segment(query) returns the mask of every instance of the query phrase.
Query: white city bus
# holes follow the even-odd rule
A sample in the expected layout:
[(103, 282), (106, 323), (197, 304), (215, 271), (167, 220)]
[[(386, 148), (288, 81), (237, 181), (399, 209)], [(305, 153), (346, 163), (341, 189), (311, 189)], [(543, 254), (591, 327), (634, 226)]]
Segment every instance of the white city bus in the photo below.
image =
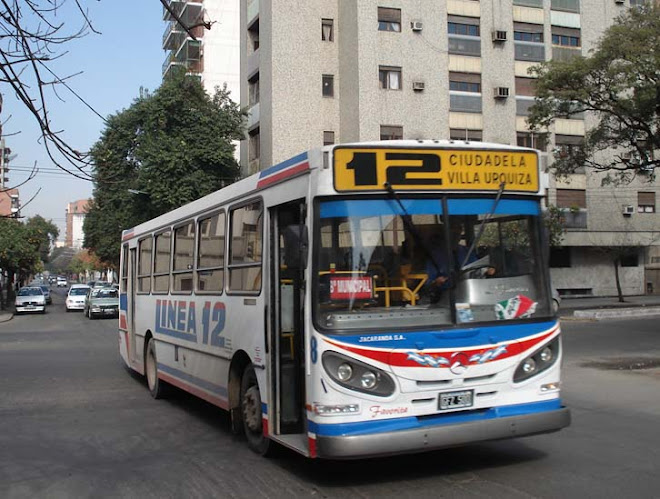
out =
[(121, 356), (129, 367), (146, 376), (149, 389), (156, 399), (171, 384), (230, 411), (233, 430), (245, 432), (250, 448), (265, 455), (275, 442), (313, 458), (354, 458), (423, 451), (489, 440), (552, 432), (570, 424), (570, 413), (560, 399), (561, 338), (559, 325), (553, 311), (542, 222), (538, 154), (535, 150), (484, 143), (433, 141), (391, 141), (330, 146), (307, 152), (122, 233), (119, 341)]

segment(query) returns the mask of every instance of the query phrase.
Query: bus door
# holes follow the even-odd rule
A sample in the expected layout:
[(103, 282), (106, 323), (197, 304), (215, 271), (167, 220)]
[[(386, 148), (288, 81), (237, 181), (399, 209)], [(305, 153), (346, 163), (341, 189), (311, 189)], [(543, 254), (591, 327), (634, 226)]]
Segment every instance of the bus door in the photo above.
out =
[(272, 400), (275, 405), (274, 433), (279, 435), (290, 434), (299, 434), (304, 432), (305, 374), (303, 299), (305, 286), (304, 279), (307, 251), (306, 205), (302, 199), (274, 207), (270, 211), (270, 310), (270, 345), (272, 346), (271, 359)]
[(130, 364), (134, 365), (139, 362), (139, 360), (136, 355), (135, 328), (135, 304), (136, 282), (136, 274), (137, 252), (136, 248), (131, 248), (129, 252), (128, 281), (127, 298), (127, 325), (129, 340), (130, 350), (128, 353)]

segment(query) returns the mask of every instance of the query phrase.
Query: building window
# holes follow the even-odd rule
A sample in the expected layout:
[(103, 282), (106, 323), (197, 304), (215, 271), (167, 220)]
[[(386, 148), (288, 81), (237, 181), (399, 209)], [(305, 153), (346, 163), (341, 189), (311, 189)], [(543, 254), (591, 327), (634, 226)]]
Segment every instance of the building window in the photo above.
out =
[(480, 26), (477, 24), (466, 24), (454, 22), (448, 22), (448, 34), (452, 35), (463, 35), (467, 36), (480, 37)]
[(570, 247), (550, 247), (549, 263), (549, 267), (554, 268), (571, 268), (571, 254)]
[(527, 147), (543, 151), (547, 151), (548, 141), (548, 135), (544, 133), (517, 132), (517, 145), (521, 147)]
[(585, 138), (581, 136), (563, 135), (555, 135), (555, 139), (556, 153), (561, 158), (568, 158), (575, 155), (581, 147)]
[(582, 189), (557, 189), (556, 193), (557, 195), (557, 207), (569, 209), (587, 209), (586, 200), (586, 190)]
[(638, 192), (638, 213), (655, 213), (655, 192)]
[(452, 128), (450, 131), (450, 139), (453, 140), (476, 141), (479, 142), (483, 140), (483, 130), (458, 129)]
[(543, 43), (543, 32), (534, 32), (514, 31), (514, 41), (521, 41), (539, 43)]
[(580, 37), (580, 29), (565, 28), (561, 28), (552, 26), (552, 45), (566, 47), (578, 48), (581, 46)]
[(334, 97), (334, 75), (322, 75), (322, 95), (325, 97)]
[(252, 106), (259, 103), (260, 97), (260, 87), (259, 74), (258, 72), (248, 80), (248, 105)]
[(260, 158), (260, 128), (258, 127), (249, 132), (248, 143), (248, 156), (250, 161), (257, 160)]
[(152, 253), (152, 249), (153, 241), (152, 236), (138, 241), (138, 293), (149, 293), (151, 290), (151, 275)]
[(579, 13), (580, 11), (580, 0), (551, 0), (551, 9), (554, 10)]
[(379, 74), (380, 88), (384, 89), (397, 90), (401, 89), (401, 67), (379, 66)]
[(477, 74), (453, 72), (449, 72), (449, 90), (454, 91), (476, 93), (481, 93), (481, 75)]
[(259, 43), (259, 24), (258, 20), (252, 24), (248, 29), (248, 44), (251, 48), (253, 52), (259, 49), (260, 44)]
[(256, 293), (261, 290), (262, 260), (262, 244), (263, 210), (261, 201), (256, 201), (232, 210), (230, 216), (230, 230), (231, 238), (229, 242), (229, 290)]
[(515, 77), (515, 92), (516, 96), (528, 96), (532, 97), (535, 96), (537, 80), (535, 78)]
[(323, 134), (323, 146), (332, 145), (335, 143), (335, 135), (334, 131), (324, 131)]
[(637, 267), (639, 264), (638, 252), (634, 250), (630, 250), (630, 253), (627, 252), (620, 257), (620, 262), (622, 267)]
[(334, 41), (333, 19), (321, 19), (322, 30), (321, 35), (322, 37), (322, 41), (326, 41), (330, 42)]
[(399, 126), (381, 125), (380, 128), (380, 140), (399, 140), (403, 139), (403, 127)]
[(171, 257), (171, 231), (168, 230), (155, 236), (155, 244), (154, 267), (153, 273), (154, 277), (153, 282), (153, 291), (158, 292), (167, 293), (169, 289), (170, 255)]
[(211, 217), (203, 219), (198, 222), (199, 233), (197, 259), (197, 290), (203, 292), (221, 292), (224, 285), (224, 268), (225, 232), (225, 218), (224, 213), (219, 213)]
[(179, 227), (174, 230), (173, 280), (173, 292), (191, 292), (193, 284), (193, 260), (195, 240), (195, 224), (191, 221)]
[(401, 9), (378, 7), (378, 30), (380, 31), (401, 32)]

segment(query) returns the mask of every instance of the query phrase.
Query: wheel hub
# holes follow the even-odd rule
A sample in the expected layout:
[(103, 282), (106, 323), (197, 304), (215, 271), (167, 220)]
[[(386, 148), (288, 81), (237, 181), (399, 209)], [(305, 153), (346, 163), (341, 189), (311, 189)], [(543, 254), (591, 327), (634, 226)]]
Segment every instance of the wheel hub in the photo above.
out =
[(243, 406), (243, 417), (246, 424), (249, 429), (254, 432), (257, 432), (261, 430), (261, 419), (260, 396), (258, 388), (256, 386), (252, 386), (244, 393)]

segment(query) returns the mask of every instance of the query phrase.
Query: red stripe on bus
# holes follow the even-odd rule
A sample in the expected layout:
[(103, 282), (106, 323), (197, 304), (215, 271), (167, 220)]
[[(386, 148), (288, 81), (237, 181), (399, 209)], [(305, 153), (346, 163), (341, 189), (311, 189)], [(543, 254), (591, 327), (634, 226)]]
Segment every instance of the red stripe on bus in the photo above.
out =
[(308, 441), (309, 455), (310, 458), (316, 458), (317, 456), (316, 439), (311, 437), (308, 437)]
[(276, 174), (265, 178), (257, 182), (257, 188), (261, 188), (272, 184), (280, 181), (298, 173), (305, 171), (309, 169), (309, 164), (307, 161), (305, 162)]

